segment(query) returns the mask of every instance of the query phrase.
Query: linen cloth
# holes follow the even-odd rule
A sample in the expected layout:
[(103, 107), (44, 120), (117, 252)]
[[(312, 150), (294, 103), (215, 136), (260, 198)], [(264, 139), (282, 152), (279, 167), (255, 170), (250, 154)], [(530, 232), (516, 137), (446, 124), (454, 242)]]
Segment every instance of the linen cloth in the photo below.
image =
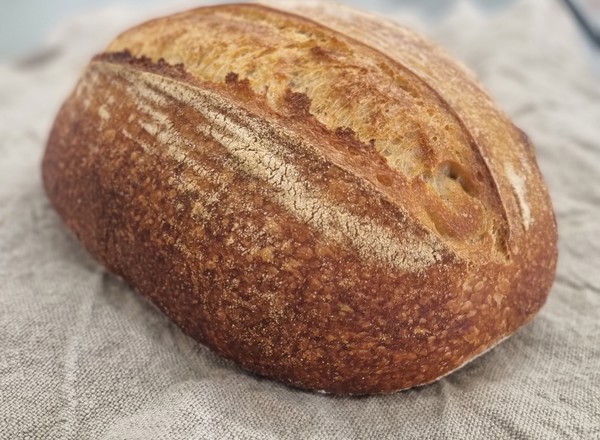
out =
[(125, 27), (164, 10), (145, 11), (112, 7), (67, 22), (35, 57), (0, 65), (0, 439), (12, 439), (493, 439), (600, 439), (600, 72), (594, 70), (593, 51), (560, 2), (544, 0), (514, 0), (485, 10), (470, 2), (449, 2), (443, 15), (431, 22), (398, 4), (387, 17), (411, 25), (438, 42), (473, 70), (510, 116), (529, 134), (537, 148), (537, 157), (551, 193), (560, 229), (558, 274), (548, 302), (534, 321), (491, 351), (435, 384), (390, 395), (363, 397), (337, 397), (301, 391), (249, 374), (183, 335), (166, 317), (121, 281), (109, 274), (82, 249), (51, 208), (40, 183), (40, 161), (53, 117), (89, 58)]

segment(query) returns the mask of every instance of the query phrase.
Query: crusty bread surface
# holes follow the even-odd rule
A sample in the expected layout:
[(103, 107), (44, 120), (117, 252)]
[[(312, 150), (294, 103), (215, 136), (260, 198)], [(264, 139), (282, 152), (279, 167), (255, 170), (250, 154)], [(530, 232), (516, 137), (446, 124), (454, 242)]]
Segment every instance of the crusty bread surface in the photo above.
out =
[(148, 22), (123, 33), (91, 62), (55, 120), (43, 162), (44, 187), (57, 211), (91, 254), (148, 298), (189, 335), (251, 371), (302, 388), (357, 394), (389, 392), (429, 383), (458, 368), (528, 322), (543, 305), (555, 276), (557, 231), (552, 206), (528, 137), (503, 114), (470, 73), (433, 45), (398, 25), (341, 6), (298, 3), (286, 11), (252, 3), (201, 8)]

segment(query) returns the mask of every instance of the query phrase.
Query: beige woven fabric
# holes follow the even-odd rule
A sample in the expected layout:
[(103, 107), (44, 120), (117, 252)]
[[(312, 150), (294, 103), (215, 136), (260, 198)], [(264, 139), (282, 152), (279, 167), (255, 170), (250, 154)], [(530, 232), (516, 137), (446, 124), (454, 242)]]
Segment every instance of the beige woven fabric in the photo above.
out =
[(539, 163), (549, 185), (559, 222), (560, 254), (557, 280), (546, 306), (532, 323), (492, 351), (434, 385), (392, 395), (357, 398), (342, 398), (298, 391), (244, 372), (186, 337), (152, 306), (93, 261), (62, 225), (43, 193), (40, 178), (40, 161), (49, 128), (60, 103), (72, 87), (87, 59), (128, 23), (150, 13), (112, 8), (72, 21), (55, 34), (43, 56), (25, 62), (0, 65), (0, 439), (435, 439), (600, 439), (600, 127), (600, 72), (593, 72), (592, 51), (560, 2), (545, 0), (513, 0), (491, 12), (458, 0), (434, 26), (428, 26), (401, 7), (390, 18), (408, 22), (431, 36), (471, 67), (519, 125), (528, 132), (536, 145)]

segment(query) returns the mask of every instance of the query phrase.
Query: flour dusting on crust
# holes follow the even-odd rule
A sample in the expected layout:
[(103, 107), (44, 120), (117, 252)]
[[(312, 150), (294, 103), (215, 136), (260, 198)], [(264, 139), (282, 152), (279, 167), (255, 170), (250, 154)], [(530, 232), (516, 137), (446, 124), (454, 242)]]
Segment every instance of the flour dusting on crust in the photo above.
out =
[(518, 200), (522, 218), (522, 222), (525, 230), (528, 230), (533, 222), (531, 213), (531, 209), (528, 203), (526, 195), (526, 178), (516, 172), (512, 164), (508, 163), (505, 166), (505, 172)]

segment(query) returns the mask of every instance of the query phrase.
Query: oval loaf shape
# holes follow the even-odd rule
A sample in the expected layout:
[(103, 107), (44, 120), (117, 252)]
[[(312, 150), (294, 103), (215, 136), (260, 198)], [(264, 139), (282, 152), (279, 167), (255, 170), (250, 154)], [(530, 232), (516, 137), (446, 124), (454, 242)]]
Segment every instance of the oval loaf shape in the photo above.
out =
[(434, 382), (495, 345), (531, 319), (545, 301), (555, 275), (557, 230), (551, 204), (528, 137), (511, 123), (469, 73), (433, 45), (400, 26), (339, 6), (301, 2), (285, 11), (253, 3), (201, 8), (145, 23), (118, 36), (104, 52), (93, 59), (55, 120), (43, 162), (44, 182), (49, 198), (70, 229), (96, 258), (146, 296), (190, 336), (251, 371), (302, 388), (357, 394), (388, 392)]

